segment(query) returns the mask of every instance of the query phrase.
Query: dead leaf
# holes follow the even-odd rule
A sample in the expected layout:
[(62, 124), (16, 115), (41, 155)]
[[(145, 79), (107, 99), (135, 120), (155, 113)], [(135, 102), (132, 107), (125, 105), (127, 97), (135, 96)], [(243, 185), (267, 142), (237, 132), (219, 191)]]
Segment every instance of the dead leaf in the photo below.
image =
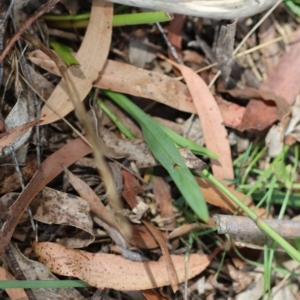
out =
[(199, 230), (202, 228), (196, 223), (193, 223), (189, 224), (184, 224), (179, 227), (174, 229), (168, 236), (168, 239), (173, 239), (177, 237), (179, 237), (188, 233), (195, 230)]
[(144, 168), (157, 165), (158, 163), (153, 156), (148, 146), (144, 141), (136, 139), (137, 140), (131, 140), (119, 138), (112, 132), (105, 128), (102, 128), (101, 135), (104, 142), (109, 148), (114, 150), (115, 153), (122, 156), (126, 156), (127, 159), (135, 161), (138, 168)]
[(142, 225), (136, 224), (132, 226), (132, 235), (130, 240), (130, 244), (138, 248), (143, 249), (155, 249), (159, 246), (153, 236), (149, 231), (144, 225)]
[[(112, 24), (113, 6), (111, 3), (101, 0), (93, 0), (92, 9), (89, 24), (84, 39), (76, 57), (80, 64), (80, 67), (71, 67), (68, 71), (71, 78), (78, 90), (80, 99), (83, 101), (93, 86), (93, 83), (97, 78), (106, 60), (110, 47), (110, 43), (112, 31)], [(66, 91), (65, 83), (61, 80), (46, 103), (41, 112), (42, 125), (51, 123), (66, 115), (74, 109), (72, 102), (70, 100)]]
[(241, 122), (245, 112), (246, 108), (235, 103), (227, 101), (216, 95), (215, 99), (221, 112), (224, 122), (225, 125), (228, 126), (235, 128), (240, 125)]
[[(11, 300), (29, 300), (28, 296), (27, 295), (24, 290), (25, 289), (5, 289), (5, 291), (8, 295)], [(0, 268), (0, 279), (1, 281), (8, 280), (16, 280), (16, 278), (8, 272), (5, 268), (1, 267)]]
[(61, 76), (59, 69), (55, 63), (48, 55), (41, 51), (42, 50), (36, 49), (38, 50), (34, 50), (27, 55), (28, 60), (29, 60), (38, 66), (49, 72), (58, 76)]
[[(271, 91), (279, 97), (284, 98), (288, 105), (292, 105), (295, 101), (296, 97), (300, 90), (298, 79), (300, 76), (300, 68), (298, 67), (300, 63), (300, 57), (298, 54), (300, 50), (300, 30), (297, 30), (293, 36), (289, 51), (282, 57), (280, 61), (270, 74), (267, 80), (259, 88), (260, 91)], [(256, 128), (261, 131), (269, 127), (279, 118), (277, 110), (278, 108), (271, 102), (259, 101), (251, 99), (246, 107), (245, 116), (246, 119), (242, 121), (241, 128), (245, 130)]]
[(65, 193), (46, 187), (44, 187), (42, 191), (32, 200), (31, 207), (34, 213), (33, 218), (40, 222), (48, 224), (62, 224), (74, 227), (80, 229), (81, 231), (76, 231), (72, 234), (68, 234), (67, 238), (56, 239), (56, 241), (70, 248), (82, 248), (87, 246), (95, 240), (93, 233), (93, 222), (89, 215), (90, 209), (88, 203), (81, 198), (77, 196)]
[[(168, 275), (165, 271), (165, 262), (163, 258), (156, 262), (133, 262), (122, 257), (110, 254), (98, 253), (91, 253), (73, 249), (69, 249), (61, 245), (53, 243), (38, 243), (34, 242), (33, 248), (40, 262), (50, 268), (52, 272), (62, 275), (76, 277), (99, 289), (110, 288), (117, 290), (142, 290), (165, 286), (169, 284), (169, 279)], [(185, 275), (189, 279), (201, 273), (210, 263), (208, 256), (201, 254), (190, 254), (187, 267), (189, 271), (185, 274), (185, 255), (170, 255), (175, 268), (179, 284), (185, 281)]]
[(151, 99), (170, 106), (182, 111), (189, 112), (195, 112), (195, 108), (190, 95), (184, 84), (165, 75), (145, 70), (124, 63), (108, 60), (107, 61), (102, 71), (100, 72), (99, 77), (94, 83), (95, 87), (101, 88), (145, 98)]
[[(11, 152), (10, 149), (6, 149), (4, 148), (14, 146), (19, 147), (15, 144), (21, 136), (27, 132), (30, 134), (30, 129), (34, 126), (41, 122), (39, 121), (33, 121), (26, 123), (12, 129), (0, 134), (0, 154), (1, 152), (5, 155), (9, 154)], [(22, 144), (26, 141), (22, 140), (19, 145), (20, 148), (21, 144), (22, 142)]]
[[(9, 131), (18, 127), (19, 127), (19, 132), (10, 140), (14, 140), (13, 145), (14, 150), (18, 149), (23, 146), (31, 134), (32, 127), (38, 123), (36, 122), (29, 125), (35, 118), (35, 112), (33, 94), (31, 90), (24, 84), (17, 79), (15, 82), (15, 89), (18, 97), (17, 101), (9, 113), (5, 121), (5, 125), (6, 131)], [(6, 155), (11, 153), (11, 148), (8, 148), (2, 151), (2, 155)]]
[(213, 173), (216, 178), (221, 179), (232, 179), (234, 178), (231, 154), (230, 147), (227, 136), (227, 132), (224, 126), (222, 117), (215, 100), (207, 86), (201, 77), (200, 77), (191, 69), (185, 66), (176, 64), (177, 67), (181, 72), (186, 82), (191, 94), (201, 122), (205, 143), (207, 148), (217, 154), (219, 158), (218, 161), (214, 160), (211, 160)]
[(33, 176), (29, 184), (25, 188), (15, 202), (10, 208), (8, 212), (8, 217), (4, 223), (0, 233), (0, 253), (3, 253), (5, 248), (8, 244), (21, 216), (35, 195), (47, 184), (63, 171), (62, 165), (68, 166), (72, 164), (82, 157), (92, 152), (92, 150), (79, 138), (68, 143), (50, 156), (43, 162)]
[[(16, 260), (24, 275), (27, 280), (60, 280), (55, 276), (54, 276), (46, 266), (41, 263), (29, 259), (22, 254), (19, 249), (12, 245), (10, 245), (11, 250)], [(42, 288), (38, 289), (33, 289), (31, 290), (34, 295), (37, 299), (49, 300), (74, 299), (79, 300), (83, 300), (84, 298), (79, 291), (74, 288)]]
[[(100, 73), (100, 77), (94, 82), (94, 86), (99, 88), (111, 90), (135, 96), (154, 100), (174, 108), (185, 112), (196, 113), (196, 109), (186, 86), (181, 82), (173, 78), (151, 71), (141, 69), (125, 63), (109, 60), (108, 60)], [(217, 102), (225, 123), (234, 127), (238, 121), (242, 119), (245, 108), (236, 104), (223, 100)], [(28, 58), (37, 65), (61, 77), (59, 70), (53, 67), (54, 62), (39, 50), (35, 50)]]
[[(232, 96), (238, 98), (251, 99), (253, 98), (258, 100), (249, 100), (252, 101), (256, 101), (263, 100), (270, 105), (270, 101), (275, 102), (277, 109), (277, 119), (282, 120), (290, 114), (291, 110), (290, 104), (288, 104), (284, 98), (279, 96), (272, 91), (266, 89), (262, 90), (261, 89), (257, 90), (253, 88), (245, 88), (243, 89), (227, 90), (223, 91), (228, 93)], [(247, 129), (255, 129), (262, 130), (261, 123), (264, 123), (266, 113), (265, 111), (259, 112), (257, 114), (254, 118), (252, 114), (249, 115), (250, 110), (251, 106), (253, 108), (251, 105), (249, 109), (248, 107), (245, 112), (243, 117), (242, 122), (236, 129), (243, 131)]]

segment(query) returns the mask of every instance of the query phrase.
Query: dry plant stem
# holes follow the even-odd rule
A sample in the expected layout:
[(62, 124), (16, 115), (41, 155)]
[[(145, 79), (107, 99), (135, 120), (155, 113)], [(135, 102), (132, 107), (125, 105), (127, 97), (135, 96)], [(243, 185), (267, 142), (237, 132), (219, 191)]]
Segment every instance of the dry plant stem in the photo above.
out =
[[(122, 206), (117, 192), (108, 166), (105, 160), (105, 146), (99, 137), (98, 137), (93, 129), (91, 124), (87, 117), (87, 114), (83, 105), (79, 98), (77, 90), (67, 71), (66, 67), (60, 58), (53, 52), (48, 48), (28, 34), (24, 32), (23, 36), (26, 40), (39, 49), (45, 53), (55, 62), (59, 69), (65, 81), (69, 94), (71, 100), (82, 124), (86, 132), (87, 139), (92, 146), (93, 152), (97, 167), (101, 173), (103, 181), (106, 187), (107, 191), (107, 197), (109, 202), (111, 206), (114, 211), (120, 211), (122, 208)], [(122, 233), (127, 237), (129, 237), (129, 227), (123, 224), (122, 229)]]
[(51, 11), (59, 0), (48, 0), (48, 2), (41, 6), (39, 10), (38, 10), (28, 19), (26, 21), (21, 27), (17, 33), (15, 33), (4, 50), (0, 56), (0, 63), (1, 63), (9, 51), (15, 43), (30, 25), (35, 21), (42, 15)]
[[(266, 241), (267, 235), (256, 226), (255, 222), (250, 219), (246, 217), (239, 216), (225, 215), (221, 215), (217, 214), (212, 217), (218, 228), (218, 234), (228, 234), (235, 238), (235, 237), (241, 242), (249, 244), (257, 245), (262, 247)], [(284, 238), (290, 240), (294, 240), (300, 236), (300, 222), (289, 220), (265, 219), (263, 220), (270, 226), (279, 234)]]

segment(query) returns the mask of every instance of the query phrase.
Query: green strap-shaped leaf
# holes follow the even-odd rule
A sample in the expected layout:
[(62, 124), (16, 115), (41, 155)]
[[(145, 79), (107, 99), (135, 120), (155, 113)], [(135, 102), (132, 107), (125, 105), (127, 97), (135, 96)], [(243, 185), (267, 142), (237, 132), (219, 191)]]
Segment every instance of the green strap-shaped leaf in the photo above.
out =
[(106, 96), (107, 95), (135, 119), (140, 125), (146, 141), (154, 156), (168, 172), (187, 202), (193, 210), (203, 221), (207, 221), (209, 216), (207, 206), (196, 181), (190, 171), (186, 166), (182, 158), (172, 140), (161, 127), (139, 108), (134, 104), (124, 95), (110, 91), (105, 91)]

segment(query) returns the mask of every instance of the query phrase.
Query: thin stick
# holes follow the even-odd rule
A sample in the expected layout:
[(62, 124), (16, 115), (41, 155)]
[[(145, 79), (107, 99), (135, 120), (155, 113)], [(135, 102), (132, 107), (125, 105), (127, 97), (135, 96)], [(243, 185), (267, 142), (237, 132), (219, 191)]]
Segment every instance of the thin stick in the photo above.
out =
[(26, 21), (21, 27), (17, 33), (15, 33), (4, 50), (0, 56), (0, 64), (15, 43), (26, 30), (29, 26), (41, 16), (45, 13), (46, 13), (50, 12), (59, 1), (60, 0), (48, 0), (48, 2), (41, 6), (39, 10), (38, 10), (29, 18)]

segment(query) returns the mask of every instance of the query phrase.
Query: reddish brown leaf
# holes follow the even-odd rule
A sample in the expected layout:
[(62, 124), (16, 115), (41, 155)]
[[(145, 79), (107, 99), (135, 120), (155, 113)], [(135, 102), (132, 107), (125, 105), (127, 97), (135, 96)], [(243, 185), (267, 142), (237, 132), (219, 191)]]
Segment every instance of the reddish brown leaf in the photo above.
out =
[(171, 284), (173, 292), (175, 293), (178, 289), (178, 278), (176, 272), (175, 267), (171, 258), (168, 247), (166, 243), (166, 241), (162, 234), (160, 230), (151, 223), (146, 221), (142, 221), (145, 226), (146, 226), (153, 236), (159, 245), (162, 251), (162, 252), (166, 266), (166, 272), (168, 275), (170, 284)]
[[(129, 206), (133, 209), (137, 204), (136, 197), (139, 193), (143, 192), (143, 189), (136, 178), (130, 173), (122, 169), (122, 173), (124, 181), (124, 188), (122, 194), (123, 198), (124, 198)], [(130, 241), (131, 244), (137, 247), (145, 249), (150, 249), (157, 248), (158, 244), (148, 229), (143, 225), (133, 225), (132, 228), (132, 235)]]
[(63, 171), (62, 165), (69, 166), (84, 156), (92, 152), (91, 148), (79, 138), (68, 143), (50, 156), (43, 162), (33, 176), (29, 184), (25, 188), (15, 202), (10, 208), (7, 214), (7, 219), (4, 224), (0, 233), (0, 253), (3, 253), (5, 248), (9, 243), (14, 230), (21, 216), (33, 198), (41, 189)]
[(151, 233), (150, 232), (144, 225), (133, 225), (132, 228), (132, 235), (130, 240), (130, 244), (138, 248), (145, 249), (153, 249), (158, 248), (158, 244)]
[[(263, 90), (257, 90), (253, 88), (243, 88), (245, 89), (225, 90), (232, 96), (237, 98), (254, 99), (258, 99), (256, 101), (262, 100), (269, 104), (271, 102), (276, 104), (277, 109), (277, 113), (278, 119), (282, 120), (284, 118), (290, 114), (291, 110), (290, 106), (283, 97), (277, 95), (271, 91)], [(245, 121), (248, 125), (252, 124), (253, 127), (250, 129), (256, 129), (260, 130), (261, 126), (261, 122), (264, 122), (264, 119), (261, 115), (261, 119), (258, 118), (260, 115), (255, 118), (249, 119), (249, 115), (247, 115), (247, 111), (249, 112), (248, 107), (242, 121), (240, 125), (236, 127), (238, 130), (243, 131), (251, 128), (245, 128)], [(251, 106), (250, 109), (254, 108), (254, 106)]]
[(213, 173), (217, 179), (230, 179), (234, 178), (231, 154), (230, 147), (227, 136), (227, 132), (223, 124), (223, 119), (219, 109), (215, 100), (206, 84), (201, 77), (198, 76), (194, 71), (187, 67), (182, 65), (176, 64), (176, 66), (181, 72), (186, 82), (193, 99), (195, 106), (201, 122), (206, 147), (218, 155), (218, 160), (211, 160)]
[[(169, 22), (168, 30), (168, 34), (167, 35), (170, 42), (176, 52), (175, 55), (177, 55), (177, 60), (176, 58), (170, 50), (170, 48), (168, 48), (168, 55), (171, 60), (175, 60), (176, 61), (181, 60), (182, 62), (182, 54), (181, 49), (182, 51), (181, 43), (182, 45), (182, 31), (185, 23), (186, 17), (186, 15), (178, 14), (174, 14), (174, 18)], [(174, 70), (175, 74), (180, 75), (177, 69), (173, 67), (173, 72)]]
[(160, 215), (163, 221), (164, 227), (164, 228), (168, 230), (172, 230), (176, 227), (174, 211), (172, 201), (172, 197), (169, 185), (163, 180), (163, 178), (155, 176), (152, 181), (153, 187), (153, 193), (156, 201), (160, 209)]
[[(267, 80), (259, 88), (260, 91), (271, 91), (278, 96), (284, 98), (289, 105), (293, 104), (300, 89), (299, 83), (300, 73), (300, 58), (299, 54), (300, 50), (300, 29), (294, 35), (288, 52), (282, 57), (280, 61), (270, 74)], [(240, 130), (254, 129), (263, 130), (267, 128), (280, 118), (278, 114), (277, 109), (273, 102), (268, 101), (268, 102), (251, 99), (248, 104), (240, 128)]]
[(92, 212), (94, 213), (101, 219), (109, 225), (118, 230), (118, 226), (111, 212), (107, 210), (99, 198), (91, 188), (82, 180), (78, 177), (76, 176), (66, 168), (64, 168), (64, 170), (70, 183), (81, 197), (82, 199), (86, 200), (89, 204)]

